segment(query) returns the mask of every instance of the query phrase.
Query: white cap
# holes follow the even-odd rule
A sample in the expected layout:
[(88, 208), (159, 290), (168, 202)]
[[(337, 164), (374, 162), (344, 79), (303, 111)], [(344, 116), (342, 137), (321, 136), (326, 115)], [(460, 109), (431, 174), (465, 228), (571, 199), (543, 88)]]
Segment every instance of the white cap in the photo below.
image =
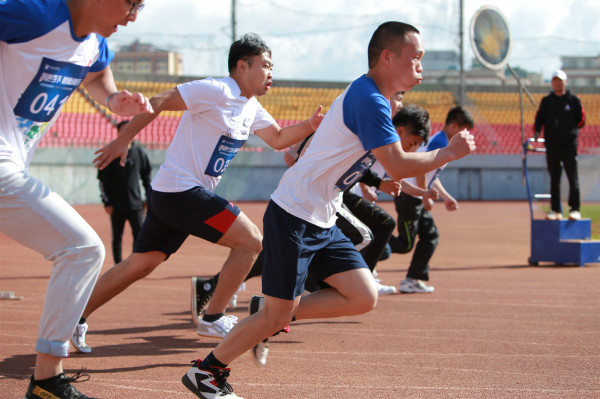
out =
[(567, 76), (565, 72), (563, 70), (559, 69), (558, 69), (551, 75), (551, 79), (553, 79), (556, 77), (563, 81), (565, 81), (567, 80)]

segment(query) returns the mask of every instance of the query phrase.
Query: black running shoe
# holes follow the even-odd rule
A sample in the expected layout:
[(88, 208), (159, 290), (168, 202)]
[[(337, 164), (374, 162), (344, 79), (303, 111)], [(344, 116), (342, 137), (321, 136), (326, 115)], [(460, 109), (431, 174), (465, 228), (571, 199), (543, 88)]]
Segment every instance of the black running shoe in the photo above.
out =
[(74, 382), (84, 382), (90, 379), (89, 374), (82, 374), (81, 375), (81, 370), (71, 377), (66, 377), (63, 373), (51, 378), (37, 381), (31, 377), (29, 386), (27, 392), (24, 397), (24, 399), (93, 399), (83, 394), (70, 384)]
[(217, 281), (215, 277), (208, 279), (204, 279), (196, 277), (192, 277), (191, 296), (191, 311), (193, 322), (197, 325), (198, 318), (203, 309), (208, 303), (212, 296), (216, 287)]
[(200, 398), (205, 399), (233, 399), (235, 398), (242, 399), (233, 393), (233, 388), (226, 382), (230, 372), (230, 368), (209, 367), (209, 370), (199, 369), (200, 360), (191, 361), (193, 365), (181, 379), (182, 383), (193, 393)]

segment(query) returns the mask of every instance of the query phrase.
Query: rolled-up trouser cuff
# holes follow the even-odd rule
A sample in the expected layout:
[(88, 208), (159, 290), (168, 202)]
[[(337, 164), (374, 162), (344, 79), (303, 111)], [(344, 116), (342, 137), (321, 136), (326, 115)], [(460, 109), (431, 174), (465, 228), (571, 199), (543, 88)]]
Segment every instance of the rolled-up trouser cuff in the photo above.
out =
[(38, 338), (36, 345), (36, 352), (46, 354), (57, 357), (68, 357), (69, 353), (69, 342), (52, 342)]

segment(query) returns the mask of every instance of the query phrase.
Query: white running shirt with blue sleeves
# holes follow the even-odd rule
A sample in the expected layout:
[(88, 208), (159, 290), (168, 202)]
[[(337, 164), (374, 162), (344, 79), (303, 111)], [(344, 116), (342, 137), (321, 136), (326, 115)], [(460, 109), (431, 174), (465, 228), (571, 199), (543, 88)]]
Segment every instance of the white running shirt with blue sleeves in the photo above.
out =
[(171, 143), (166, 152), (166, 159), (151, 184), (153, 190), (164, 192), (181, 192), (199, 186), (213, 192), (230, 162), (247, 140), (250, 134), (275, 124), (275, 120), (260, 104), (255, 97), (248, 98), (241, 95), (241, 90), (233, 78), (228, 77), (220, 79), (208, 78), (178, 85), (177, 88), (187, 107), (183, 114)]
[(335, 224), (336, 214), (342, 203), (342, 192), (357, 180), (375, 160), (371, 150), (400, 140), (391, 120), (391, 109), (389, 100), (382, 95), (374, 82), (369, 76), (363, 75), (348, 86), (342, 94), (334, 101), (307, 148), (296, 164), (286, 171), (271, 198), (276, 204), (292, 215), (323, 228), (329, 228)]
[(98, 72), (104, 70), (115, 55), (108, 49), (105, 38), (92, 34), (82, 38), (76, 37), (73, 32), (70, 12), (64, 0), (11, 0), (0, 2), (0, 160), (10, 160), (25, 170), (31, 161), (36, 146), (50, 128), (57, 118), (63, 105), (84, 79), (88, 72)]

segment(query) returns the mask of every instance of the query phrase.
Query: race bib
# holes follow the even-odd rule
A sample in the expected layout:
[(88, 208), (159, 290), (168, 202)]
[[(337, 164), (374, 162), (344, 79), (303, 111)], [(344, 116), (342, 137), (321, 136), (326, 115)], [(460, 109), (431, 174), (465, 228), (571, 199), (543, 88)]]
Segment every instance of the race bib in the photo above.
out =
[(225, 136), (221, 136), (215, 148), (205, 171), (205, 174), (209, 176), (216, 177), (221, 176), (229, 164), (246, 140), (233, 139)]
[(73, 92), (81, 83), (89, 71), (89, 67), (84, 67), (61, 61), (57, 61), (44, 57), (41, 62), (39, 70), (19, 99), (14, 109), (17, 121), (17, 125), (23, 136), (25, 146), (28, 150), (45, 131), (47, 125), (57, 113)]
[(27, 88), (20, 97), (13, 111), (17, 116), (37, 122), (49, 122), (74, 91), (81, 83), (89, 71), (89, 67), (85, 67), (62, 61), (57, 61), (44, 57), (41, 62), (39, 70)]
[(364, 173), (375, 161), (375, 158), (371, 152), (369, 151), (357, 161), (340, 177), (336, 183), (335, 187), (341, 191), (345, 191), (348, 187), (355, 183)]

